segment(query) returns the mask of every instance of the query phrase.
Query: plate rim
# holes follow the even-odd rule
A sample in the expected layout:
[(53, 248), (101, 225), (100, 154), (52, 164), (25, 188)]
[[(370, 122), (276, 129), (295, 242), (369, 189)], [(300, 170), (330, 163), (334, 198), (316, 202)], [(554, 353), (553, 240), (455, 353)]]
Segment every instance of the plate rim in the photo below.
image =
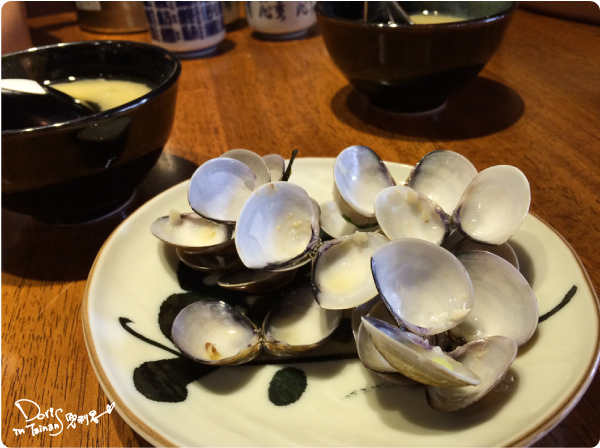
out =
[[(108, 379), (104, 368), (100, 363), (90, 324), (90, 287), (99, 261), (104, 255), (105, 249), (121, 229), (132, 221), (147, 208), (150, 208), (159, 197), (169, 194), (172, 190), (182, 188), (183, 184), (189, 184), (189, 178), (163, 191), (147, 201), (119, 224), (111, 233), (100, 248), (90, 269), (85, 285), (81, 308), (81, 315), (84, 339), (91, 365), (100, 384), (110, 401), (116, 403), (115, 409), (124, 421), (143, 438), (156, 446), (165, 446), (174, 447), (179, 446), (147, 425), (128, 407), (124, 403)], [(581, 378), (572, 392), (563, 401), (556, 412), (549, 416), (533, 428), (520, 437), (511, 440), (502, 446), (529, 446), (544, 437), (566, 417), (579, 402), (591, 384), (600, 364), (600, 339), (596, 339), (594, 350), (595, 355), (588, 364), (585, 376)], [(598, 326), (597, 330), (600, 334), (600, 301), (588, 273), (579, 256), (565, 238), (553, 227), (534, 213), (529, 212), (532, 218), (537, 220), (555, 234), (570, 251), (577, 263), (596, 306)], [(297, 160), (309, 161), (321, 161), (331, 163), (336, 158), (324, 157), (304, 157)], [(398, 165), (413, 169), (413, 165), (396, 162), (383, 161), (387, 164)]]

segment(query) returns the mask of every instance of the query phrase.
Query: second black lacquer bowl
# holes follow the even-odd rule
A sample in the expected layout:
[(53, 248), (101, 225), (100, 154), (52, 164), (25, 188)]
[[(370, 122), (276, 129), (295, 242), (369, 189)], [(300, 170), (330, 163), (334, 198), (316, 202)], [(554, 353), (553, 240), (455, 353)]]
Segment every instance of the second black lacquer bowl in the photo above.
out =
[[(413, 113), (434, 110), (444, 105), (448, 97), (479, 73), (501, 44), (513, 13), (517, 7), (516, 2), (452, 2), (448, 1), (432, 2), (399, 2), (409, 15), (424, 15), (433, 18), (448, 15), (459, 18), (457, 22), (408, 25), (398, 20), (391, 20), (389, 8), (393, 2), (319, 2), (316, 7), (318, 22), (327, 50), (334, 63), (357, 90), (367, 96), (371, 103), (380, 108), (393, 111)], [(365, 13), (365, 4), (369, 9)]]

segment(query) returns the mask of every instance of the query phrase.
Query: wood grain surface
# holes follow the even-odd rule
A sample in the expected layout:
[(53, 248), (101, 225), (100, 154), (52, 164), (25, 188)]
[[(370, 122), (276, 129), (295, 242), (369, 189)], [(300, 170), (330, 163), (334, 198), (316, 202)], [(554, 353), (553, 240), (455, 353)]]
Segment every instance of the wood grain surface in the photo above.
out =
[[(16, 434), (26, 423), (15, 402), (26, 398), (38, 404), (41, 412), (61, 408), (65, 414), (82, 415), (94, 410), (102, 414), (110, 402), (99, 385), (88, 357), (82, 333), (80, 308), (86, 279), (98, 250), (114, 228), (137, 207), (161, 191), (189, 177), (197, 165), (232, 148), (247, 148), (262, 154), (275, 152), (287, 157), (297, 147), (301, 157), (334, 157), (344, 148), (357, 143), (371, 147), (385, 160), (414, 164), (429, 151), (443, 148), (464, 154), (480, 170), (499, 163), (518, 166), (530, 180), (532, 192), (531, 211), (553, 226), (574, 247), (596, 288), (600, 285), (600, 27), (518, 10), (501, 47), (479, 77), (456, 94), (438, 114), (413, 117), (385, 114), (370, 107), (362, 96), (354, 90), (330, 60), (316, 26), (304, 39), (280, 42), (261, 40), (241, 21), (230, 30), (214, 55), (200, 59), (183, 60), (175, 125), (161, 160), (128, 206), (110, 218), (82, 226), (51, 226), (2, 210), (2, 442), (8, 446), (148, 446), (147, 442), (135, 434), (115, 411), (96, 422), (77, 424), (57, 436)], [(538, 442), (535, 446), (596, 446), (600, 439), (600, 379), (596, 377), (585, 395), (564, 420)], [(80, 31), (73, 12), (33, 18), (29, 22), (34, 46), (79, 40), (126, 39), (150, 42), (149, 34), (101, 35)]]

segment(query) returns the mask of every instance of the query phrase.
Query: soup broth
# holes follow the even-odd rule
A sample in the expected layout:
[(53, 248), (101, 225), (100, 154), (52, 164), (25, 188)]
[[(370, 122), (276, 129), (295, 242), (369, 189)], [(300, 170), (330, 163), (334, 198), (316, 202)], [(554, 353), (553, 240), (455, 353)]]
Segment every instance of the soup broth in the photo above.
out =
[(63, 82), (58, 82), (49, 84), (54, 88), (75, 98), (98, 104), (102, 111), (116, 107), (136, 99), (144, 95), (152, 90), (149, 86), (143, 83), (126, 80), (97, 78), (98, 79), (85, 79)]
[(425, 12), (409, 15), (410, 19), (416, 24), (436, 24), (457, 22), (467, 20), (461, 17), (424, 11)]

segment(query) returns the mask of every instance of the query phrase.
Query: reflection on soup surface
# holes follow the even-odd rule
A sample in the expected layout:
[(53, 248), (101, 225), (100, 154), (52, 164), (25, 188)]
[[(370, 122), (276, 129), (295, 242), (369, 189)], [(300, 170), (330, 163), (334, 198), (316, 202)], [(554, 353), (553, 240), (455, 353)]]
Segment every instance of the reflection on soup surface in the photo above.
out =
[(81, 79), (73, 81), (51, 83), (52, 87), (65, 93), (75, 98), (98, 104), (101, 110), (107, 110), (121, 105), (136, 99), (151, 91), (151, 87), (142, 83), (127, 80), (96, 78), (98, 79)]
[(424, 12), (416, 14), (411, 14), (410, 19), (416, 24), (435, 24), (457, 22), (466, 20), (465, 18), (449, 15), (444, 14), (440, 14), (433, 12), (424, 11)]

